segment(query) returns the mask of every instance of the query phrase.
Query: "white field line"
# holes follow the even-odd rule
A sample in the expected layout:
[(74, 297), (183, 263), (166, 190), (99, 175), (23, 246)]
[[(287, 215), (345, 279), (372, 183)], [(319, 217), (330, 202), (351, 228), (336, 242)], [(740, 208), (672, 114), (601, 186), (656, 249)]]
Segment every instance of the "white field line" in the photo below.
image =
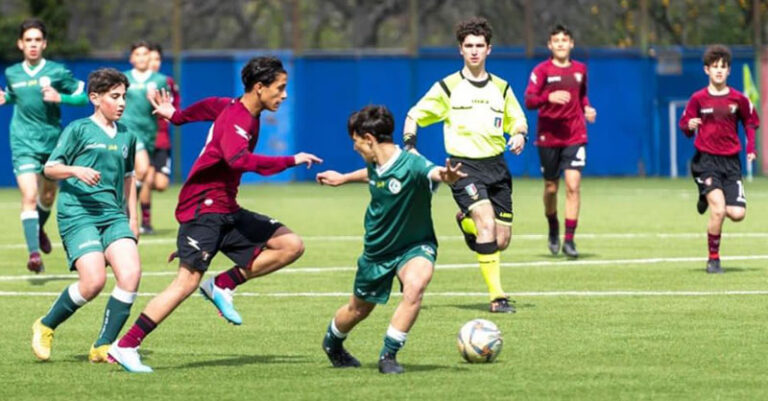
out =
[[(580, 233), (576, 234), (578, 239), (681, 239), (704, 238), (706, 235), (702, 232), (694, 233), (606, 233), (600, 234)], [(363, 235), (356, 235), (352, 236), (301, 236), (304, 241), (350, 242), (357, 242), (362, 243), (363, 239)], [(176, 244), (176, 238), (150, 238), (140, 240), (140, 246), (151, 246)], [(768, 232), (754, 232), (752, 233), (723, 233), (723, 238), (768, 238)], [(544, 234), (513, 234), (512, 241), (518, 240), (531, 241), (545, 240), (548, 237)], [(0, 250), (22, 249), (26, 249), (26, 244), (22, 243), (14, 244), (0, 244)], [(442, 236), (437, 238), (441, 241), (454, 241), (463, 240), (463, 236)], [(53, 242), (52, 245), (61, 249), (61, 242)]]
[[(609, 265), (624, 266), (634, 264), (684, 263), (703, 263), (708, 259), (704, 257), (674, 257), (670, 258), (611, 259), (607, 260), (565, 260), (518, 262), (501, 263), (502, 267), (531, 267), (554, 266), (562, 267), (579, 266), (594, 266)], [(331, 266), (329, 267), (291, 267), (275, 272), (275, 274), (319, 274), (337, 272), (355, 271), (357, 267), (347, 266)], [(76, 278), (77, 274), (43, 274), (41, 275), (14, 275), (0, 276), (0, 282), (32, 280), (45, 280), (72, 279)], [(768, 255), (745, 255), (741, 256), (725, 256), (720, 259), (728, 261), (768, 260)], [(467, 263), (463, 264), (437, 264), (436, 270), (461, 269), (477, 269), (477, 263)], [(173, 276), (177, 274), (175, 269), (169, 271), (153, 272), (143, 272), (141, 277)]]

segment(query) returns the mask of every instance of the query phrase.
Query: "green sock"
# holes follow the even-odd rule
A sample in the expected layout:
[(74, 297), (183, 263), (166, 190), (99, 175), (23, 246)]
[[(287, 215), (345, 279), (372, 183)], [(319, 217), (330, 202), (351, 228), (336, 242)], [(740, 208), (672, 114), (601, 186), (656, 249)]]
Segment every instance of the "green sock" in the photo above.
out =
[(26, 211), (21, 213), (21, 218), (25, 239), (29, 253), (39, 252), (39, 216), (37, 211)]
[(37, 210), (39, 218), (39, 227), (42, 228), (46, 223), (51, 213), (50, 207), (46, 208), (45, 208), (38, 202), (37, 206)]
[(94, 345), (96, 347), (107, 344), (111, 344), (116, 340), (119, 333), (130, 315), (130, 310), (136, 295), (136, 292), (128, 292), (116, 287), (109, 299), (104, 312), (104, 318), (102, 327), (100, 331), (99, 336)]
[(332, 350), (337, 350), (343, 347), (343, 343), (347, 336), (347, 333), (342, 333), (336, 328), (334, 319), (333, 318), (327, 329), (326, 334), (323, 340), (323, 348), (329, 351)]
[(394, 357), (397, 353), (405, 344), (407, 337), (407, 333), (400, 331), (396, 329), (390, 325), (384, 338), (384, 343), (380, 353), (380, 358), (382, 358), (388, 354)]
[(42, 323), (49, 328), (54, 329), (70, 317), (78, 309), (87, 302), (79, 292), (78, 283), (76, 282), (65, 289), (56, 300), (46, 315), (42, 319)]

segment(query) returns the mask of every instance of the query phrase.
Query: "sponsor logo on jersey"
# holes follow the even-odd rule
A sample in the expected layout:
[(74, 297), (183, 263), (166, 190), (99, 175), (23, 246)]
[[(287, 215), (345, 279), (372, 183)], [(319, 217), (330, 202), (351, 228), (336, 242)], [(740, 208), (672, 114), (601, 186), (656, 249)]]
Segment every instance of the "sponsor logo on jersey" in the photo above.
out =
[(464, 187), (465, 192), (474, 200), (477, 200), (479, 197), (479, 193), (477, 188), (474, 183), (472, 183)]
[(39, 83), (41, 87), (50, 87), (51, 85), (51, 81), (50, 77), (46, 76), (43, 76), (39, 78)]
[(94, 144), (89, 144), (85, 146), (85, 149), (106, 149), (108, 145), (100, 143), (96, 143)]
[(502, 118), (500, 117), (495, 117), (494, 120), (494, 126), (498, 128), (500, 128), (502, 125)]
[(561, 82), (562, 81), (562, 77), (560, 76), (548, 76), (547, 79), (547, 83), (557, 82)]
[(387, 185), (390, 192), (394, 194), (398, 194), (401, 190), (402, 189), (402, 185), (400, 181), (394, 178), (393, 178), (389, 180)]
[[(19, 82), (11, 84), (11, 88), (15, 88), (26, 87), (28, 84), (29, 83), (25, 81), (23, 82)], [(33, 83), (36, 81), (29, 81)]]
[(118, 150), (118, 146), (114, 144), (110, 144), (112, 145), (108, 145), (107, 150), (113, 151), (117, 151)]
[(733, 114), (735, 114), (736, 113), (738, 109), (738, 105), (736, 104), (729, 104), (730, 113)]
[(711, 108), (702, 108), (700, 111), (701, 114), (712, 114), (714, 112), (714, 108), (710, 107)]
[(583, 75), (584, 74), (576, 72), (578, 73), (574, 73), (574, 77), (578, 83), (581, 83), (583, 78)]

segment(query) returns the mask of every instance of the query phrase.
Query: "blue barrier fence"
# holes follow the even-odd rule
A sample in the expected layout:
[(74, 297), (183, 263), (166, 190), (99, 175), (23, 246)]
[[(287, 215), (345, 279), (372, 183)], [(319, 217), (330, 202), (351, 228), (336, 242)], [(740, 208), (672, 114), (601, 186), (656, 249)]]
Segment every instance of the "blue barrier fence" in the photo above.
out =
[[(242, 92), (239, 69), (253, 55), (272, 54), (282, 58), (289, 74), (288, 98), (277, 113), (264, 113), (257, 154), (292, 154), (299, 151), (313, 152), (326, 160), (323, 167), (344, 171), (361, 167), (361, 160), (353, 150), (346, 131), (346, 119), (351, 112), (367, 104), (386, 104), (396, 116), (396, 132), (400, 133), (406, 112), (435, 81), (459, 69), (463, 63), (455, 49), (424, 49), (419, 57), (395, 54), (373, 54), (357, 53), (339, 54), (317, 53), (294, 57), (290, 51), (267, 52), (185, 53), (182, 58), (180, 86), (183, 107), (207, 96), (239, 96)], [(589, 98), (598, 111), (597, 123), (588, 126), (589, 141), (585, 174), (594, 176), (649, 175), (668, 175), (672, 169), (670, 162), (669, 118), (670, 102), (684, 100), (707, 83), (700, 60), (703, 49), (665, 49), (680, 58), (670, 64), (669, 59), (640, 57), (637, 52), (599, 49), (579, 49), (574, 58), (587, 63)], [(520, 48), (499, 48), (489, 57), (488, 70), (508, 81), (521, 103), (530, 70), (548, 55), (539, 50), (534, 58), (526, 58)], [(181, 128), (181, 167), (185, 177), (204, 144), (210, 123), (194, 123)], [(0, 186), (15, 186), (12, 170), (7, 128), (12, 114), (12, 106), (0, 107), (0, 132), (6, 138), (0, 141)], [(419, 130), (419, 150), (432, 160), (438, 162), (445, 158), (441, 125), (436, 125)], [(520, 156), (506, 155), (513, 176), (540, 176), (538, 155), (531, 143)], [(102, 59), (80, 59), (65, 62), (78, 78), (85, 80), (90, 71), (105, 66), (128, 70), (127, 62)], [(244, 176), (244, 182), (311, 180), (315, 171), (297, 167), (270, 178), (251, 174)], [(686, 164), (693, 152), (692, 142), (676, 132), (677, 169), (682, 175), (687, 173)], [(736, 49), (730, 85), (742, 89), (741, 64), (754, 62), (750, 49)], [(63, 123), (92, 114), (92, 108), (64, 106)], [(531, 132), (535, 132), (536, 112), (526, 110)], [(170, 61), (163, 64), (163, 72), (170, 73), (173, 69)], [(674, 110), (678, 119), (682, 107)], [(0, 77), (0, 83), (5, 87), (4, 77)]]

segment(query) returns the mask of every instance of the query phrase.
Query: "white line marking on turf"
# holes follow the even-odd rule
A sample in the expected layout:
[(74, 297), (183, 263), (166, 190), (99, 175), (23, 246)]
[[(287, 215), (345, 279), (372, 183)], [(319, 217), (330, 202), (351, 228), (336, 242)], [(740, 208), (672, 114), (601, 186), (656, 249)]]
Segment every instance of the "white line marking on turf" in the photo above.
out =
[[(517, 262), (500, 263), (504, 267), (529, 267), (552, 266), (566, 267), (573, 266), (584, 266), (615, 265), (622, 266), (632, 264), (684, 263), (704, 262), (708, 259), (704, 257), (674, 257), (672, 258), (613, 259), (609, 260), (564, 260)], [(330, 267), (302, 267), (288, 268), (275, 272), (275, 274), (299, 274), (355, 271), (357, 267), (347, 266), (332, 266)], [(61, 274), (55, 275), (43, 274), (41, 275), (16, 275), (0, 276), (0, 282), (7, 281), (40, 280), (52, 280), (77, 278), (77, 274)], [(768, 260), (768, 255), (745, 255), (741, 256), (723, 256), (722, 260), (729, 261)], [(437, 264), (436, 269), (440, 270), (455, 269), (472, 269), (477, 268), (477, 263), (467, 263), (463, 264)], [(141, 277), (166, 276), (173, 276), (177, 274), (176, 270), (171, 271), (151, 272), (143, 272)], [(210, 271), (215, 275), (219, 272)]]

